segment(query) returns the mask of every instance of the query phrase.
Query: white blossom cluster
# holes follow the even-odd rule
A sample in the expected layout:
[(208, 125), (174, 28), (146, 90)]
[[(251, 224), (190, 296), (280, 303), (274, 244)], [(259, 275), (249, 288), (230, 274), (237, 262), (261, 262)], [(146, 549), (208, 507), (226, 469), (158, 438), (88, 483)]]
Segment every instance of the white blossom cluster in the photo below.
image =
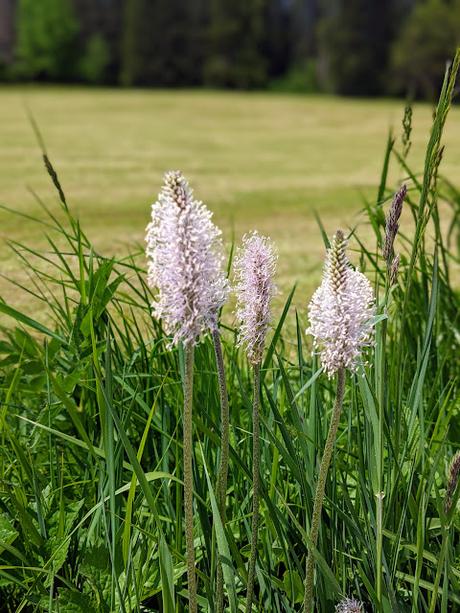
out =
[(313, 336), (314, 349), (319, 352), (322, 364), (328, 376), (332, 377), (341, 367), (354, 371), (359, 363), (363, 348), (371, 344), (373, 338), (374, 295), (370, 282), (361, 272), (352, 269), (345, 253), (346, 241), (341, 231), (337, 231), (327, 255), (325, 269), (321, 285), (314, 294), (309, 305), (310, 328), (306, 331)]
[(364, 613), (364, 609), (362, 603), (355, 599), (346, 598), (340, 602), (336, 607), (336, 613)]
[(238, 344), (246, 348), (248, 359), (252, 364), (260, 364), (262, 358), (266, 336), (271, 317), (270, 302), (276, 290), (273, 279), (275, 272), (277, 258), (271, 240), (254, 232), (243, 237), (243, 244), (236, 256), (235, 264), (237, 304), (236, 315), (240, 323)]
[(212, 214), (203, 203), (194, 199), (192, 191), (187, 181), (179, 171), (172, 171), (165, 174), (163, 185), (157, 200), (152, 207), (151, 223), (147, 226), (146, 244), (146, 253), (148, 261), (148, 284), (158, 290), (157, 300), (153, 305), (154, 316), (163, 320), (167, 332), (173, 335), (172, 343), (196, 343), (201, 335), (217, 325), (218, 312), (227, 299), (229, 290), (224, 267), (221, 233), (211, 220)]

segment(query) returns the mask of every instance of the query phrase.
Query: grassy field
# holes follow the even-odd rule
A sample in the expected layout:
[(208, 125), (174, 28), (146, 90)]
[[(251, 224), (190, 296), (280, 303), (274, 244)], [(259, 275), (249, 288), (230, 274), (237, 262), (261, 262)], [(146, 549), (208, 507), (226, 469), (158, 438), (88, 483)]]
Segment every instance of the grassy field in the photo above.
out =
[[(280, 282), (284, 289), (300, 278), (299, 295), (311, 290), (321, 271), (322, 244), (313, 213), (316, 208), (330, 233), (339, 225), (351, 226), (359, 221), (363, 195), (374, 195), (379, 179), (386, 138), (390, 126), (399, 137), (404, 104), (400, 101), (371, 101), (254, 93), (231, 93), (175, 91), (136, 91), (33, 87), (0, 89), (0, 203), (25, 212), (38, 211), (28, 187), (33, 188), (49, 205), (57, 201), (41, 161), (39, 149), (26, 113), (27, 106), (33, 112), (71, 204), (90, 232), (90, 237), (105, 255), (124, 254), (142, 243), (150, 208), (165, 170), (179, 167), (190, 179), (196, 193), (214, 212), (228, 242), (254, 227), (272, 236), (280, 250)], [(409, 161), (413, 168), (420, 170), (432, 115), (431, 105), (417, 105), (414, 110), (412, 146)], [(460, 110), (453, 108), (446, 130), (443, 173), (454, 181), (460, 162)], [(24, 239), (39, 244), (34, 226), (0, 211), (0, 232), (3, 238)], [(2, 241), (0, 250), (3, 272), (16, 278), (21, 274)], [(2, 280), (0, 291), (14, 302), (14, 292)], [(400, 175), (390, 169), (391, 180), (399, 180)]]

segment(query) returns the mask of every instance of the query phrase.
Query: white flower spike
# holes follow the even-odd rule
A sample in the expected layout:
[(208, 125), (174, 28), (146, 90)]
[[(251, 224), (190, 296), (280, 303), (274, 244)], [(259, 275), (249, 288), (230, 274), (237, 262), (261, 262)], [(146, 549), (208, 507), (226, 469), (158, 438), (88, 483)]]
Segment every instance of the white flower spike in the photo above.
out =
[(242, 248), (238, 251), (235, 262), (237, 304), (236, 315), (240, 323), (238, 344), (245, 347), (250, 364), (260, 364), (264, 349), (266, 336), (271, 317), (270, 302), (276, 290), (273, 279), (275, 272), (277, 258), (270, 239), (254, 232), (244, 236)]
[(340, 602), (336, 607), (336, 613), (364, 613), (364, 609), (362, 603), (355, 599), (346, 598)]
[(374, 295), (370, 282), (362, 273), (352, 268), (345, 253), (346, 241), (342, 232), (338, 230), (333, 239), (327, 254), (325, 269), (321, 285), (314, 294), (309, 305), (310, 328), (306, 332), (312, 334), (314, 349), (319, 352), (322, 364), (328, 376), (332, 377), (341, 367), (355, 371), (359, 363), (363, 348), (372, 344), (373, 334)]
[(146, 244), (146, 253), (148, 260), (148, 282), (150, 286), (158, 289), (157, 301), (153, 305), (153, 310), (156, 317), (164, 321), (166, 332), (173, 334), (172, 343), (195, 344), (203, 333), (217, 326), (218, 312), (227, 299), (229, 290), (224, 267), (223, 251), (220, 231), (211, 221), (212, 214), (203, 203), (194, 199), (192, 191), (187, 181), (179, 171), (172, 171), (165, 174), (163, 185), (157, 200), (152, 207), (152, 219), (147, 227)]

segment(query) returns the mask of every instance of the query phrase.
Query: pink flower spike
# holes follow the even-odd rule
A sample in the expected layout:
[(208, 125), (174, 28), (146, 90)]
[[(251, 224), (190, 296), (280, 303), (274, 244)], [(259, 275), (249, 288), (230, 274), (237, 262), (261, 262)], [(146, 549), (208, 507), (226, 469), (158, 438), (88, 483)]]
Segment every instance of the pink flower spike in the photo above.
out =
[(164, 321), (166, 331), (173, 335), (172, 343), (196, 343), (201, 335), (209, 329), (216, 329), (219, 310), (227, 299), (229, 290), (225, 272), (221, 232), (211, 221), (212, 214), (203, 203), (194, 199), (192, 191), (187, 181), (179, 171), (172, 171), (165, 174), (164, 182), (157, 200), (152, 206), (152, 219), (147, 227), (146, 244), (146, 253), (148, 261), (148, 285), (158, 290), (157, 300), (152, 306), (155, 317)]
[(355, 599), (346, 598), (340, 602), (336, 607), (336, 613), (364, 613), (364, 609), (362, 603)]
[(240, 323), (238, 342), (239, 346), (245, 346), (248, 359), (251, 364), (261, 364), (268, 327), (271, 319), (270, 302), (276, 290), (273, 279), (275, 273), (277, 257), (270, 239), (254, 232), (243, 236), (243, 246), (238, 250), (235, 262), (237, 304), (236, 315)]
[(346, 241), (340, 229), (333, 238), (331, 246), (327, 254), (325, 269), (321, 285), (314, 294), (309, 305), (310, 328), (306, 332), (312, 334), (314, 348), (319, 354), (326, 373), (331, 378), (341, 367), (355, 371), (360, 361), (362, 350), (373, 343), (374, 294), (370, 282), (361, 272), (352, 269), (345, 252)]

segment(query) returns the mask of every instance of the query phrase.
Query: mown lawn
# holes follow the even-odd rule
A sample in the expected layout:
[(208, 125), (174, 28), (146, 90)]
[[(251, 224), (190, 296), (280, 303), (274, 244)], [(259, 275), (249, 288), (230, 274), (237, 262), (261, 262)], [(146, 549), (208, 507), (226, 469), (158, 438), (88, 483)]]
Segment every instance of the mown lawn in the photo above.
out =
[[(350, 226), (359, 221), (363, 195), (372, 196), (378, 184), (388, 129), (393, 126), (399, 147), (404, 102), (387, 100), (374, 101), (257, 93), (232, 93), (197, 91), (164, 91), (34, 87), (0, 89), (0, 203), (25, 212), (38, 211), (28, 187), (32, 188), (49, 204), (56, 203), (56, 196), (42, 165), (36, 140), (27, 115), (27, 107), (33, 112), (72, 206), (79, 214), (92, 239), (105, 255), (126, 253), (143, 241), (144, 229), (165, 169), (179, 168), (189, 177), (197, 195), (212, 208), (228, 242), (254, 227), (274, 237), (280, 252), (280, 281), (284, 290), (301, 277), (299, 290), (309, 292), (320, 275), (322, 244), (313, 213), (317, 209), (329, 233), (338, 225)], [(424, 104), (414, 108), (412, 148), (409, 160), (411, 167), (421, 171), (425, 145), (432, 118), (432, 106)], [(443, 171), (455, 184), (460, 163), (460, 109), (453, 109), (447, 125)], [(31, 224), (0, 211), (1, 237), (40, 242)], [(17, 277), (19, 271), (2, 240), (0, 251), (3, 273)], [(0, 293), (14, 299), (11, 288), (1, 280)]]

